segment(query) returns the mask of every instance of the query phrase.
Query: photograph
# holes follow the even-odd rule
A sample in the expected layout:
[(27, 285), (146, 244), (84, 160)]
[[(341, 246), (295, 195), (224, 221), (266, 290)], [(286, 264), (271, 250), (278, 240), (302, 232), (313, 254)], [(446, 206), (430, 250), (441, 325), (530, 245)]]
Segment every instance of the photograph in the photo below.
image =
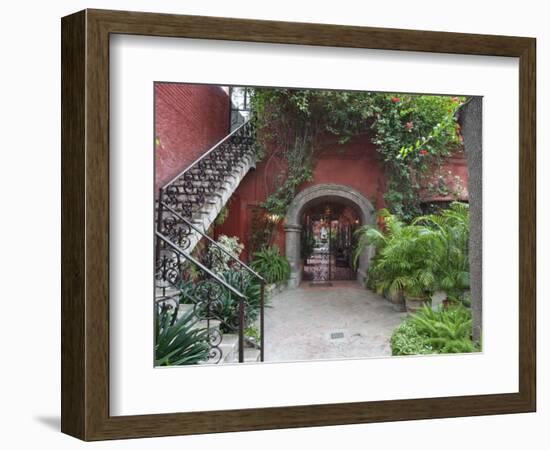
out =
[(544, 301), (550, 294), (550, 206), (550, 177), (544, 175), (550, 164), (550, 121), (550, 26), (543, 2), (531, 0), (500, 5), (467, 0), (443, 9), (440, 2), (264, 1), (134, 2), (126, 0), (30, 2), (6, 2), (2, 14), (3, 175), (2, 267), (4, 294), (1, 449), (104, 450), (334, 450), (346, 445), (404, 450), (540, 450), (549, 440), (550, 390), (543, 387), (550, 374), (550, 310)]
[(471, 280), (470, 185), (482, 182), (469, 173), (468, 152), (481, 152), (481, 136), (469, 140), (463, 123), (481, 126), (482, 98), (477, 96), (256, 86), (215, 85), (160, 81), (154, 83), (154, 159), (155, 177), (150, 200), (155, 204), (154, 295), (154, 367), (248, 363), (309, 361), (473, 353), (482, 351), (481, 320), (481, 291), (481, 277)]

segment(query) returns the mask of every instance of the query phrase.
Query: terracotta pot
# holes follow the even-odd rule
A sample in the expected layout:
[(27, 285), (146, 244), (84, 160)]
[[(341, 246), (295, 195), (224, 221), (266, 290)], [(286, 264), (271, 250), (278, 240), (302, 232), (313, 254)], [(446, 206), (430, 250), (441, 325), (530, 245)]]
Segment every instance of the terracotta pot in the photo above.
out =
[(423, 297), (410, 297), (405, 295), (405, 300), (406, 310), (409, 314), (413, 314), (417, 312), (422, 309), (424, 305), (429, 304), (429, 298)]

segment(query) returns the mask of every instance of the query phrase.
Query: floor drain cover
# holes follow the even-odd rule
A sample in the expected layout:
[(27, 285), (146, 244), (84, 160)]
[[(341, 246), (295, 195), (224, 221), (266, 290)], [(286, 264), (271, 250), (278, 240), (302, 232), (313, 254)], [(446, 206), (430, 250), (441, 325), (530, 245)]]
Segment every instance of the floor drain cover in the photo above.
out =
[(339, 339), (344, 338), (344, 333), (342, 332), (334, 332), (336, 333), (331, 333), (330, 337), (332, 338), (330, 339)]

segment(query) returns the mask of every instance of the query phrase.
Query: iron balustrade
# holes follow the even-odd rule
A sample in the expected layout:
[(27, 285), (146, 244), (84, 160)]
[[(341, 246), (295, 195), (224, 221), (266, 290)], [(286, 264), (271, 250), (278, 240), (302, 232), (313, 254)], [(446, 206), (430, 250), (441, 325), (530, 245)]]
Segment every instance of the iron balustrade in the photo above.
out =
[(205, 206), (208, 199), (212, 199), (222, 188), (227, 179), (245, 158), (254, 158), (254, 151), (255, 135), (252, 123), (247, 121), (215, 145), (183, 171), (160, 189), (161, 195), (159, 199), (170, 206), (184, 217), (191, 218), (195, 215), (200, 214), (201, 209)]
[[(169, 301), (178, 296), (191, 303), (197, 316), (205, 319), (208, 330), (210, 350), (209, 361), (221, 362), (224, 356), (219, 348), (224, 336), (222, 330), (238, 331), (238, 363), (244, 362), (245, 327), (248, 319), (247, 312), (251, 306), (244, 293), (246, 286), (245, 272), (260, 285), (259, 318), (260, 344), (248, 338), (247, 342), (260, 350), (260, 361), (264, 361), (264, 333), (265, 279), (197, 226), (192, 221), (210, 198), (215, 195), (244, 158), (254, 158), (254, 131), (251, 122), (246, 122), (219, 142), (201, 157), (159, 190), (157, 205), (156, 236), (156, 274), (157, 290), (156, 303)], [(217, 262), (212, 255), (221, 255), (234, 266), (239, 267), (240, 280), (238, 289), (228, 283), (211, 269)], [(235, 323), (220, 315), (224, 297), (229, 292), (238, 299), (238, 319)], [(192, 257), (190, 253), (193, 249), (192, 244), (201, 240), (218, 251)], [(219, 323), (218, 327), (210, 327), (213, 319)]]

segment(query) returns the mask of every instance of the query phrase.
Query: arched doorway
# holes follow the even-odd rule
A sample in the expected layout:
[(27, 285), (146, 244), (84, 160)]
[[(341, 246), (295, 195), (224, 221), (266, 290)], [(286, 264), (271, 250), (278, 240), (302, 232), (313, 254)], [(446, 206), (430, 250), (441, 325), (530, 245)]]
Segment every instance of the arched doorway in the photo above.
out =
[[(322, 205), (339, 205), (339, 207), (348, 207), (357, 213), (358, 224), (374, 224), (374, 208), (367, 198), (362, 194), (349, 186), (334, 184), (318, 184), (302, 191), (295, 197), (288, 210), (285, 220), (285, 252), (291, 267), (291, 274), (288, 287), (297, 288), (303, 278), (303, 262), (301, 253), (303, 224), (304, 214), (309, 211), (314, 211)], [(366, 274), (370, 255), (366, 249), (360, 257), (356, 275), (358, 280), (362, 280)]]

